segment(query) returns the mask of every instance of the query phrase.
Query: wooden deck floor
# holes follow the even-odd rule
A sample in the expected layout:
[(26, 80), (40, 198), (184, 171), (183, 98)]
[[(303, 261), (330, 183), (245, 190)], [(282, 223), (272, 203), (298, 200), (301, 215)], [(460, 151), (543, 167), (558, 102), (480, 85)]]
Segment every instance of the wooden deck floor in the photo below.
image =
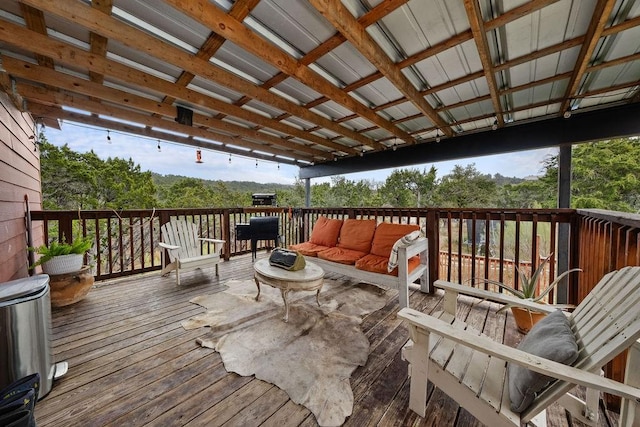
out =
[[(51, 392), (36, 405), (37, 426), (178, 426), (182, 425), (197, 426), (316, 426), (315, 417), (305, 408), (293, 403), (282, 390), (266, 382), (226, 372), (217, 353), (196, 345), (196, 338), (206, 334), (207, 328), (185, 331), (179, 323), (204, 310), (188, 301), (193, 297), (219, 290), (228, 279), (250, 279), (252, 275), (251, 256), (242, 256), (221, 264), (219, 280), (212, 271), (191, 271), (184, 274), (182, 287), (176, 288), (174, 277), (161, 278), (158, 273), (99, 283), (84, 300), (74, 305), (53, 310), (53, 345), (56, 360), (69, 362), (69, 372), (55, 383)], [(371, 353), (366, 365), (357, 369), (351, 379), (355, 400), (353, 412), (344, 425), (353, 426), (373, 425), (388, 426), (469, 426), (482, 425), (439, 390), (430, 389), (427, 419), (422, 419), (408, 409), (407, 365), (400, 358), (400, 350), (408, 338), (407, 328), (395, 317), (398, 310), (397, 298), (392, 298), (384, 308), (366, 317), (362, 326), (371, 344)], [(496, 307), (484, 302), (465, 306), (460, 314), (490, 335), (504, 337), (504, 341), (514, 345), (521, 337), (513, 331), (511, 315), (495, 315)], [(410, 297), (410, 307), (426, 312), (439, 309), (441, 295), (428, 296), (417, 292)], [(561, 407), (554, 406), (548, 413), (550, 424), (556, 426), (576, 425)], [(601, 426), (615, 425), (615, 415), (602, 410)], [(332, 278), (350, 280), (332, 274)]]

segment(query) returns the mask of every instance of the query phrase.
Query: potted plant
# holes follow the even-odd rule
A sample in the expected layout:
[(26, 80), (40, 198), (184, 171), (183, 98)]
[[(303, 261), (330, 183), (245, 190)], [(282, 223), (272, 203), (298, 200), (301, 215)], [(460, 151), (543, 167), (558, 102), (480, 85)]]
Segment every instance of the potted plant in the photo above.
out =
[(49, 245), (43, 245), (39, 247), (29, 249), (42, 256), (29, 268), (34, 268), (39, 265), (42, 265), (43, 273), (51, 275), (60, 275), (75, 272), (81, 270), (85, 253), (93, 246), (93, 237), (87, 236), (85, 237), (76, 239), (72, 244), (60, 243), (56, 241), (52, 241)]
[[(578, 268), (571, 269), (562, 273), (553, 280), (547, 287), (537, 294), (539, 280), (546, 264), (549, 263), (553, 254), (550, 255), (544, 259), (530, 277), (523, 271), (516, 267), (521, 285), (521, 289), (516, 289), (503, 283), (488, 279), (481, 279), (487, 282), (499, 286), (519, 298), (528, 300), (534, 302), (541, 302), (544, 297), (559, 284), (563, 278), (573, 272), (582, 270)], [(525, 335), (532, 327), (535, 323), (547, 314), (543, 312), (538, 312), (512, 304), (508, 304), (497, 311), (500, 312), (510, 308), (514, 316), (518, 330)]]

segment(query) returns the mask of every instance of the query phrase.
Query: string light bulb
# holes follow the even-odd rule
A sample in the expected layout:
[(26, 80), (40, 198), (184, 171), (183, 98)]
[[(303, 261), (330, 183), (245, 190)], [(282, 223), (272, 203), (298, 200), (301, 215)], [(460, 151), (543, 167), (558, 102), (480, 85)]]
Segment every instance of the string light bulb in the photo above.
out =
[(497, 130), (498, 128), (498, 122), (497, 118), (496, 118), (493, 123), (492, 126), (492, 130)]
[(436, 130), (436, 135), (435, 142), (438, 143), (441, 141), (441, 138), (439, 134), (439, 129)]
[(111, 144), (110, 130), (107, 130), (107, 136), (106, 138), (108, 143)]
[(161, 152), (160, 140), (158, 138), (157, 147), (158, 152)]
[(203, 163), (202, 159), (202, 155), (201, 150), (196, 150), (196, 163), (200, 164)]
[(280, 165), (281, 164), (277, 163), (277, 169), (280, 170)]
[(231, 157), (231, 154), (229, 154), (228, 162), (230, 165), (232, 161)]
[(258, 168), (258, 160), (256, 159), (255, 163), (255, 167)]

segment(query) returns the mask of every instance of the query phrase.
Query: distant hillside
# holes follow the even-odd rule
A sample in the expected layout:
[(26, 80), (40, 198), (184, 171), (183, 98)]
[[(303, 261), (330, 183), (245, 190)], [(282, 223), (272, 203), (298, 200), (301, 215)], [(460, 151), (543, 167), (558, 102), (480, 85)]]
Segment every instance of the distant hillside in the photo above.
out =
[[(293, 188), (293, 185), (274, 183), (265, 183), (267, 184), (244, 181), (232, 181), (212, 180), (200, 179), (208, 186), (212, 186), (219, 181), (224, 182), (225, 186), (232, 192), (249, 193), (265, 193), (274, 192), (277, 190), (289, 190)], [(152, 177), (155, 184), (159, 187), (169, 187), (178, 181), (189, 177), (174, 175), (163, 175), (155, 173), (152, 173)]]

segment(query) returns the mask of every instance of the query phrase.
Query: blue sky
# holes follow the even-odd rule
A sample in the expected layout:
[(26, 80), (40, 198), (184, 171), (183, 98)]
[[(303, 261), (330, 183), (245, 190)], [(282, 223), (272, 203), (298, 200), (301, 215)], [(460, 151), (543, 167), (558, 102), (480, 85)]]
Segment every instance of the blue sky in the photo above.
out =
[[(73, 151), (86, 152), (92, 150), (101, 158), (115, 157), (130, 158), (144, 170), (149, 170), (163, 175), (172, 174), (205, 179), (229, 181), (251, 181), (263, 183), (293, 183), (298, 175), (298, 167), (273, 162), (259, 161), (256, 168), (256, 160), (232, 155), (229, 163), (229, 155), (212, 151), (202, 150), (202, 164), (195, 164), (197, 149), (160, 140), (161, 151), (157, 150), (158, 140), (134, 136), (112, 131), (110, 133), (111, 142), (107, 142), (107, 131), (63, 121), (61, 130), (48, 128), (44, 131), (48, 141), (60, 147), (66, 143)], [(505, 176), (523, 177), (541, 174), (542, 162), (546, 157), (558, 153), (556, 148), (521, 152), (434, 163), (440, 177), (449, 173), (455, 165), (465, 166), (474, 162), (479, 172), (492, 174), (499, 173)], [(343, 175), (348, 179), (357, 181), (363, 179), (383, 182), (393, 169), (373, 171)], [(311, 184), (330, 181), (330, 177), (313, 179)], [(432, 163), (411, 166), (411, 168), (430, 168)]]

